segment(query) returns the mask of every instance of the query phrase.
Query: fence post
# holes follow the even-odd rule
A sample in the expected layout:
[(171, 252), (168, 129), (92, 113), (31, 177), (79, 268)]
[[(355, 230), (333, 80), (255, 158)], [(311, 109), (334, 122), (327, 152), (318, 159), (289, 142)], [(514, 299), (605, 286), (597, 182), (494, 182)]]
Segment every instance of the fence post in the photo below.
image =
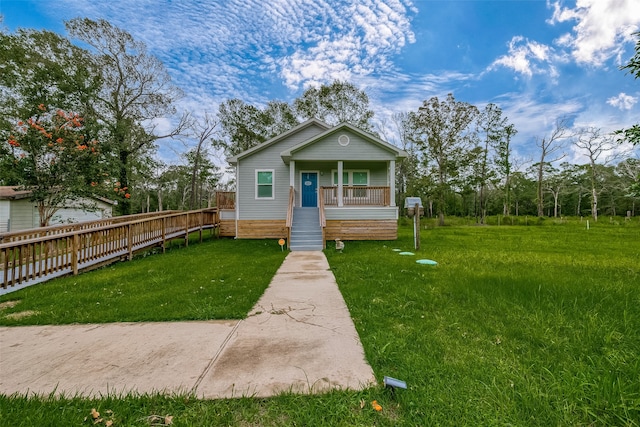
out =
[(72, 265), (73, 275), (78, 275), (78, 269), (79, 247), (79, 236), (78, 234), (74, 234), (72, 240), (72, 261), (71, 259)]
[(166, 249), (166, 222), (167, 218), (166, 216), (162, 218), (162, 252), (165, 253)]
[(199, 241), (201, 244), (203, 240), (203, 236), (204, 218), (204, 211), (202, 210), (200, 210), (200, 220), (199, 237)]
[(128, 224), (127, 231), (127, 235), (128, 255), (128, 261), (132, 260), (132, 250), (133, 246), (132, 241), (132, 224)]
[(185, 247), (188, 247), (189, 239), (189, 214), (190, 213), (186, 212), (185, 221)]

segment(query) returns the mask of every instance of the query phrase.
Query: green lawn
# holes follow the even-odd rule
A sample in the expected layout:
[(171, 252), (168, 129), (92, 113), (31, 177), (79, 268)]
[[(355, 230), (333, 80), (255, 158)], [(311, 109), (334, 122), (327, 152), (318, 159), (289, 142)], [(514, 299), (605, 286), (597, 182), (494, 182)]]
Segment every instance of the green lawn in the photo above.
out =
[[(403, 221), (398, 242), (347, 242), (344, 252), (325, 251), (360, 335), (368, 359), (380, 381), (385, 374), (405, 380), (409, 388), (394, 395), (380, 387), (358, 392), (335, 392), (320, 396), (283, 395), (274, 398), (203, 401), (187, 396), (109, 396), (102, 399), (0, 397), (0, 425), (81, 425), (94, 406), (117, 426), (151, 426), (151, 415), (172, 415), (175, 426), (222, 425), (411, 425), (610, 426), (640, 426), (640, 225), (604, 220), (586, 230), (585, 222), (537, 221), (528, 226), (451, 226), (434, 228), (429, 220), (422, 232), (422, 248), (413, 256), (402, 256), (392, 249), (413, 250), (410, 224)], [(161, 299), (153, 300), (138, 320), (146, 320), (146, 311), (163, 311), (166, 319), (217, 318), (231, 289), (224, 286), (228, 282), (245, 283), (245, 267), (228, 268), (228, 276), (202, 272), (212, 264), (229, 262), (235, 257), (261, 271), (272, 265), (274, 272), (282, 257), (275, 242), (216, 240), (75, 277), (61, 280), (3, 297), (0, 301), (18, 297), (29, 310), (48, 311), (30, 300), (45, 297), (35, 289), (56, 287), (66, 279), (79, 284), (93, 275), (106, 275), (94, 283), (137, 282), (149, 275), (150, 265), (180, 265), (196, 255), (203, 258), (177, 275), (182, 279), (170, 287), (174, 297), (199, 291), (199, 282), (215, 283), (209, 295), (213, 302), (207, 313), (183, 313), (175, 306), (159, 307)], [(241, 291), (253, 295), (242, 303), (236, 294), (227, 300), (235, 317), (244, 315), (265, 285), (255, 284)], [(92, 299), (74, 289), (73, 300), (78, 305), (89, 304)], [(415, 264), (420, 257), (438, 261), (437, 267)], [(375, 399), (384, 407), (381, 412), (372, 411), (370, 402)], [(11, 323), (1, 316), (2, 324)]]
[[(228, 319), (239, 319), (244, 317), (261, 296), (286, 255), (275, 241), (253, 241), (225, 239), (210, 239), (200, 244), (193, 243), (187, 248), (172, 248), (168, 253), (137, 257), (131, 262), (118, 263), (89, 273), (57, 279), (0, 297), (0, 301), (20, 301), (17, 305), (0, 311), (0, 325), (21, 325), (122, 322), (127, 321), (162, 321)], [(21, 313), (34, 313), (23, 317)]]

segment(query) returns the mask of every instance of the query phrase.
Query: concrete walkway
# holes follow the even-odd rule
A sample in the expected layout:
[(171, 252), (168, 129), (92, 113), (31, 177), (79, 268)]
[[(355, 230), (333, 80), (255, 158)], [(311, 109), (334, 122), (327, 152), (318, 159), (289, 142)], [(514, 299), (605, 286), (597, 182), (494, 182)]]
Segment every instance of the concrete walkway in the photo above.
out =
[(201, 398), (222, 398), (248, 396), (267, 397), (286, 391), (298, 393), (316, 393), (336, 389), (363, 389), (376, 382), (372, 370), (365, 359), (363, 349), (347, 308), (323, 252), (292, 252), (287, 257), (264, 294), (245, 320), (155, 323), (124, 323), (93, 325), (0, 327), (0, 393), (7, 395), (15, 393), (60, 394), (93, 396), (110, 393), (193, 392)]

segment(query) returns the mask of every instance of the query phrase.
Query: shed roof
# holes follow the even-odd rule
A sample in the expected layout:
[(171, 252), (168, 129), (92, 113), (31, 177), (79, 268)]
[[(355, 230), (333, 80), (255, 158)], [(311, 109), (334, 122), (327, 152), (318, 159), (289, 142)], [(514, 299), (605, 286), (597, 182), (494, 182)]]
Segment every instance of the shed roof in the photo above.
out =
[(16, 186), (0, 186), (0, 200), (13, 200), (26, 198), (30, 196), (31, 192), (30, 190), (20, 190), (20, 187)]
[[(31, 196), (32, 190), (23, 190), (18, 186), (0, 186), (0, 200), (15, 200), (27, 198)], [(92, 198), (114, 206), (118, 204), (117, 201), (112, 200), (95, 194)]]

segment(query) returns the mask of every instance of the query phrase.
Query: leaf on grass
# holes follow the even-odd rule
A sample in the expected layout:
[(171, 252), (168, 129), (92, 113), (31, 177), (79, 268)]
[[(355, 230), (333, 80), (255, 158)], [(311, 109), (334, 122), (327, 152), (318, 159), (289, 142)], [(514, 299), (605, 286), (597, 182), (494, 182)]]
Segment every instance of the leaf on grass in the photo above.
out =
[(113, 425), (113, 421), (111, 420), (109, 420), (105, 422), (105, 426), (107, 427), (111, 427)]
[(375, 399), (371, 404), (374, 410), (378, 411), (382, 411), (382, 406), (378, 404), (378, 403)]
[(100, 417), (100, 413), (94, 408), (93, 407), (90, 414), (94, 420)]
[(363, 409), (365, 407), (366, 403), (364, 399), (361, 399), (360, 402), (360, 409)]
[(165, 415), (164, 424), (167, 425), (171, 425), (173, 422), (173, 416), (167, 415), (166, 417)]

